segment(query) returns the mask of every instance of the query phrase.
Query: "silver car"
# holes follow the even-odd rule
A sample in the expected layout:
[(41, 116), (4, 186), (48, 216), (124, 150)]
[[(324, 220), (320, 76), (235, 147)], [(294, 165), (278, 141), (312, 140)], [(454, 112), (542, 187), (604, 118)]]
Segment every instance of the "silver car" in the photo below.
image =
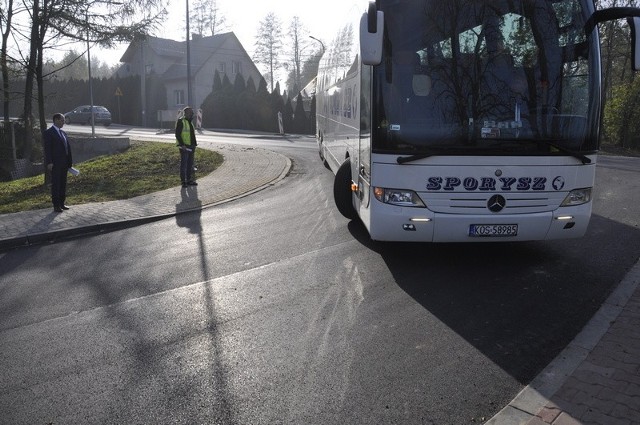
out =
[[(64, 114), (65, 116), (65, 124), (71, 124), (75, 123), (84, 124), (91, 124), (92, 115), (91, 113), (91, 105), (84, 105), (78, 107), (71, 111)], [(93, 107), (95, 124), (102, 124), (106, 126), (110, 125), (112, 121), (111, 114), (109, 110), (103, 106), (98, 106), (94, 105)]]

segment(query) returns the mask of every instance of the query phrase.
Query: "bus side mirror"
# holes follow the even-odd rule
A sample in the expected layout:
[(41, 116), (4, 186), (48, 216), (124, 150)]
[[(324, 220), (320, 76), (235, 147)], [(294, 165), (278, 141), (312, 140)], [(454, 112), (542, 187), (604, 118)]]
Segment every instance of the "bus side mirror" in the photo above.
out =
[(366, 65), (377, 65), (381, 63), (383, 42), (384, 24), (384, 13), (377, 10), (374, 2), (370, 2), (368, 12), (362, 15), (360, 23), (360, 46), (362, 63)]
[(633, 71), (640, 71), (640, 17), (634, 17), (632, 18), (628, 18), (628, 23), (630, 27), (631, 31), (632, 60)]
[(632, 7), (612, 7), (595, 11), (585, 24), (585, 32), (588, 38), (596, 28), (597, 24), (608, 21), (626, 18), (631, 30), (632, 56), (632, 66), (635, 71), (640, 70), (640, 35), (638, 31), (640, 23), (640, 8)]

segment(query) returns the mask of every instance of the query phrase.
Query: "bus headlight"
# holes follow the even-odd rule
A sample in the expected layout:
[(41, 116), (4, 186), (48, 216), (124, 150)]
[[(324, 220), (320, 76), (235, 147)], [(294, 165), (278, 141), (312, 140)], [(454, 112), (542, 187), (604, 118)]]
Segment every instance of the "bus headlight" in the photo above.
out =
[(391, 189), (376, 187), (373, 188), (374, 195), (377, 200), (384, 203), (394, 205), (406, 207), (426, 207), (415, 191), (399, 189)]
[(582, 189), (576, 189), (571, 191), (564, 200), (560, 206), (574, 206), (584, 204), (590, 202), (591, 198), (591, 188), (584, 188)]

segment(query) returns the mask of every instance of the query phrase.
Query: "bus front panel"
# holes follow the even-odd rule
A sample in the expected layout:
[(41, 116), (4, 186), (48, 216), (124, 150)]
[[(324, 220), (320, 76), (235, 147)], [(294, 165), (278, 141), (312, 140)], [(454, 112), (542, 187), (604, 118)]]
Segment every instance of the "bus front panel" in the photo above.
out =
[[(369, 231), (373, 240), (440, 242), (518, 241), (574, 238), (583, 236), (588, 226), (592, 206), (590, 193), (595, 177), (595, 165), (585, 166), (574, 160), (549, 159), (545, 157), (528, 160), (528, 164), (521, 158), (474, 158), (444, 157), (421, 159), (409, 165), (396, 164), (394, 156), (374, 155)], [(510, 163), (520, 165), (504, 165)]]

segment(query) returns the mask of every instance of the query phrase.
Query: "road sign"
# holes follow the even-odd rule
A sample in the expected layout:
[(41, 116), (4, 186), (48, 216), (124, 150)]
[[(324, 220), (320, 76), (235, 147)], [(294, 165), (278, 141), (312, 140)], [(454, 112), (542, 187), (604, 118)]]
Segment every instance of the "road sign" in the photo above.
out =
[(116, 91), (115, 92), (115, 96), (123, 96), (123, 94), (120, 88), (121, 87), (117, 87)]

